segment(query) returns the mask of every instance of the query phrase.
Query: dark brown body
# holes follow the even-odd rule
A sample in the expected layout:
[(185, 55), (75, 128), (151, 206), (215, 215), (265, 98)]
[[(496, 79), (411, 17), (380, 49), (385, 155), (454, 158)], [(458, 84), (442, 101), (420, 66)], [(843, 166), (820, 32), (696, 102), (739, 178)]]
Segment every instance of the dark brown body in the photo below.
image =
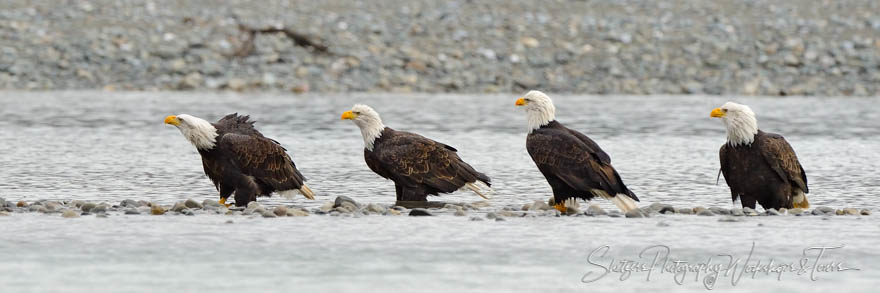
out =
[(396, 197), (398, 201), (426, 201), (428, 195), (439, 195), (439, 193), (450, 193), (462, 188), (465, 184), (474, 182), (479, 180), (488, 186), (490, 182), (489, 177), (477, 171), (458, 156), (455, 148), (432, 140), (417, 134), (396, 130), (386, 127), (375, 141), (372, 152), (365, 148), (364, 152), (365, 160), (370, 169), (379, 175), (395, 182)]
[(726, 144), (721, 147), (720, 152), (721, 170), (727, 183), (730, 188), (732, 200), (740, 199), (743, 207), (756, 208), (756, 202), (766, 209), (772, 208), (777, 209), (809, 206), (804, 195), (803, 202), (795, 202), (795, 198), (799, 193), (808, 194), (807, 179), (794, 151), (784, 138), (778, 134), (768, 133), (759, 130), (752, 144), (733, 146)]
[(589, 200), (596, 196), (593, 191), (600, 190), (613, 197), (619, 194), (624, 194), (638, 202), (637, 196), (625, 186), (616, 170), (612, 167), (610, 157), (592, 140), (587, 136), (566, 127), (556, 121), (552, 121), (529, 133), (526, 145), (529, 153), (538, 168), (545, 177), (553, 191), (555, 202), (560, 203), (572, 197)]
[(265, 137), (253, 127), (253, 121), (248, 121), (249, 116), (240, 116), (231, 113), (212, 125), (218, 130), (215, 147), (209, 150), (199, 150), (202, 160), (205, 173), (212, 181), (219, 192), (221, 198), (228, 198), (234, 192), (235, 206), (245, 206), (250, 202), (256, 200), (257, 196), (269, 196), (272, 192), (289, 190), (301, 188), (305, 180), (283, 147), (276, 141)]

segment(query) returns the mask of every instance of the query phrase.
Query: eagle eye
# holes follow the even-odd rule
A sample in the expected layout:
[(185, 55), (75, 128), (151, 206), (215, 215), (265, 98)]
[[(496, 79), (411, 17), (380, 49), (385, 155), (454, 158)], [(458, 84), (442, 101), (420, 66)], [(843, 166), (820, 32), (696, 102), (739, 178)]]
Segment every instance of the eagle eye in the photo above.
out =
[(360, 113), (361, 112), (357, 111), (352, 112), (357, 115), (360, 115)]
[(728, 113), (728, 109), (722, 109), (722, 111), (726, 113), (727, 111)]

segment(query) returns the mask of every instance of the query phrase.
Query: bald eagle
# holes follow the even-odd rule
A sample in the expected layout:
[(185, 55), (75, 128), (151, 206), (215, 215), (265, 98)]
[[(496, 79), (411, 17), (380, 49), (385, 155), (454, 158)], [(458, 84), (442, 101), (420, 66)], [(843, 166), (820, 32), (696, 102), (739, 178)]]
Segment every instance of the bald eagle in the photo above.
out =
[(378, 113), (369, 106), (358, 104), (341, 115), (341, 119), (353, 121), (360, 129), (365, 143), (364, 156), (368, 167), (380, 176), (394, 181), (397, 201), (426, 201), (428, 195), (437, 195), (441, 193), (450, 193), (463, 188), (467, 188), (482, 197), (488, 199), (486, 195), (490, 190), (490, 178), (484, 174), (477, 171), (458, 156), (455, 148), (413, 133), (395, 130), (384, 125)]
[(267, 196), (276, 191), (287, 197), (291, 197), (293, 191), (297, 190), (308, 199), (314, 199), (314, 195), (308, 186), (304, 184), (305, 179), (283, 147), (277, 141), (265, 137), (253, 127), (254, 121), (249, 121), (249, 116), (240, 116), (236, 113), (226, 116), (214, 123), (186, 114), (172, 115), (165, 118), (165, 123), (177, 127), (187, 140), (195, 146), (202, 158), (204, 172), (213, 182), (220, 195), (220, 203), (226, 205), (227, 198), (234, 192), (235, 206), (246, 206), (250, 201), (255, 201), (257, 196)]
[(565, 204), (567, 200), (575, 198), (589, 200), (597, 196), (610, 200), (620, 209), (625, 212), (638, 208), (634, 201), (639, 201), (636, 195), (626, 187), (616, 170), (612, 167), (610, 157), (592, 139), (581, 133), (566, 127), (555, 120), (555, 107), (551, 99), (545, 94), (539, 91), (530, 91), (523, 97), (517, 100), (515, 104), (525, 108), (530, 129), (526, 143), (527, 150), (539, 170), (545, 177), (552, 189), (556, 208), (563, 212), (567, 211)]
[(721, 170), (731, 191), (731, 197), (734, 202), (739, 198), (743, 207), (755, 208), (756, 202), (766, 209), (793, 208), (808, 208), (809, 204), (805, 195), (809, 192), (805, 173), (793, 149), (781, 135), (764, 132), (758, 129), (754, 112), (747, 106), (727, 101), (722, 107), (713, 110), (709, 116), (721, 119), (727, 129), (727, 142), (720, 148), (720, 160)]

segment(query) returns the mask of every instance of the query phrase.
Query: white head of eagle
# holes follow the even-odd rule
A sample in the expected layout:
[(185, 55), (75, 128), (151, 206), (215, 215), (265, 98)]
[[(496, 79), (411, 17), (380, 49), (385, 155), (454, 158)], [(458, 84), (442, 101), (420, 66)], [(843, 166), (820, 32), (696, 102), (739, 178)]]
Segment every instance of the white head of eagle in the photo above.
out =
[(369, 106), (361, 104), (354, 105), (350, 111), (347, 111), (342, 114), (341, 119), (346, 120), (352, 120), (361, 130), (365, 145), (365, 148), (372, 151), (373, 149), (375, 139), (379, 138), (385, 127), (378, 113)]
[(719, 108), (714, 109), (710, 114), (711, 117), (720, 118), (727, 128), (728, 143), (732, 146), (745, 145), (750, 145), (754, 140), (754, 138), (758, 131), (757, 123), (754, 112), (748, 106), (731, 102), (727, 102)]
[(165, 118), (165, 124), (169, 124), (177, 127), (187, 140), (193, 144), (198, 150), (207, 150), (211, 149), (215, 146), (217, 134), (217, 129), (209, 122), (200, 118), (186, 114), (181, 114), (179, 115), (172, 115)]
[(555, 119), (555, 107), (551, 99), (544, 93), (533, 89), (524, 96), (516, 101), (516, 106), (524, 106), (527, 116), (529, 127), (531, 130), (537, 129), (544, 125), (546, 125)]

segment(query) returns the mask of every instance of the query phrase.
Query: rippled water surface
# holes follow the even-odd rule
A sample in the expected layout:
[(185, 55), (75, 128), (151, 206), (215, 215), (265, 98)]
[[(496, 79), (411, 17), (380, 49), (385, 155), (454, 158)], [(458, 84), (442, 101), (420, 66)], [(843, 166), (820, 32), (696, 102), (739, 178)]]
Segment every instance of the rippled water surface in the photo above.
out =
[[(699, 281), (676, 285), (669, 276), (618, 281), (615, 275), (587, 285), (579, 281), (590, 268), (586, 256), (597, 246), (608, 244), (618, 256), (634, 258), (640, 248), (658, 244), (670, 245), (679, 256), (693, 261), (719, 253), (737, 253), (744, 257), (753, 241), (758, 254), (794, 262), (804, 248), (815, 245), (847, 245), (833, 255), (862, 270), (824, 274), (815, 282), (804, 276), (785, 275), (780, 282), (769, 276), (718, 286), (723, 291), (771, 286), (787, 291), (833, 287), (841, 281), (867, 292), (880, 276), (879, 223), (876, 217), (755, 217), (739, 223), (719, 223), (716, 217), (676, 216), (646, 219), (592, 218), (529, 218), (473, 222), (464, 217), (382, 217), (342, 218), (318, 216), (279, 219), (237, 218), (229, 225), (225, 216), (174, 217), (125, 216), (106, 218), (62, 219), (56, 215), (19, 214), (0, 218), (0, 252), (0, 282), (18, 291), (241, 291), (366, 291), (376, 289), (440, 291), (530, 290), (585, 291), (597, 288), (631, 292), (658, 287), (668, 290), (703, 290)], [(393, 203), (393, 184), (370, 172), (363, 161), (363, 142), (355, 124), (338, 118), (356, 102), (374, 106), (389, 127), (415, 132), (459, 148), (460, 156), (493, 179), (493, 206), (519, 205), (550, 196), (550, 189), (525, 152), (526, 123), (524, 113), (513, 105), (516, 96), (386, 95), (279, 95), (263, 94), (59, 92), (43, 93), (1, 92), (0, 101), (0, 196), (8, 200), (79, 199), (117, 203), (125, 198), (171, 203), (187, 198), (216, 199), (216, 191), (204, 175), (197, 152), (176, 129), (161, 122), (167, 114), (189, 113), (212, 121), (231, 111), (253, 115), (260, 131), (285, 145), (320, 200), (260, 198), (265, 205), (294, 204), (315, 207), (341, 194), (362, 202)], [(724, 179), (716, 186), (718, 148), (726, 140), (722, 124), (707, 114), (729, 98), (720, 97), (658, 97), (554, 96), (559, 121), (594, 138), (610, 156), (626, 184), (647, 204), (659, 202), (680, 206), (731, 206)], [(753, 106), (762, 130), (783, 134), (795, 149), (809, 177), (810, 202), (815, 206), (878, 208), (880, 147), (879, 98), (730, 98), (730, 99)], [(458, 193), (433, 199), (453, 201), (478, 200), (472, 193)], [(669, 227), (657, 227), (659, 221), (669, 222)]]

